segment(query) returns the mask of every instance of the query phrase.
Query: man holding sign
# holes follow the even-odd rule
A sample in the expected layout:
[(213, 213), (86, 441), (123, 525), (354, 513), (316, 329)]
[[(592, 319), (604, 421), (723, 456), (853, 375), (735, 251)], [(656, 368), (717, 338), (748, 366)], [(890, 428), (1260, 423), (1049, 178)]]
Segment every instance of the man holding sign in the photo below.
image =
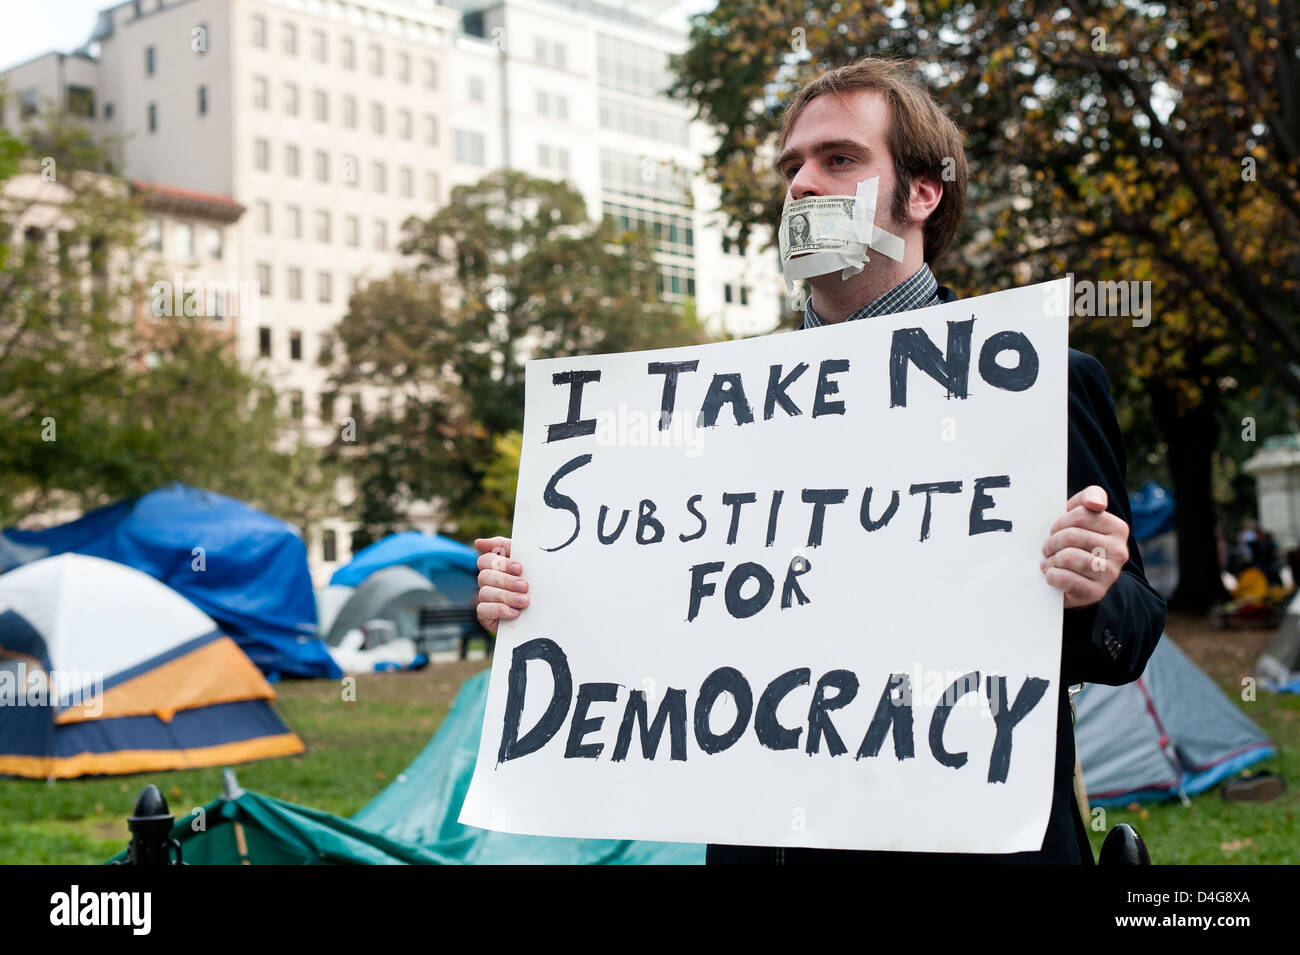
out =
[[(514, 538), (479, 540), (480, 621), (490, 630), (519, 618), (542, 571), (523, 576), (521, 541), (544, 560), (552, 590), (580, 578), (583, 601), (538, 610), (502, 630), (479, 761), (462, 821), (543, 834), (710, 841), (708, 862), (923, 861), (1092, 862), (1073, 789), (1074, 745), (1066, 687), (1077, 682), (1124, 683), (1138, 678), (1164, 627), (1165, 603), (1148, 584), (1130, 531), (1123, 444), (1104, 371), (1094, 358), (1066, 347), (1064, 313), (1043, 305), (1065, 282), (986, 296), (910, 326), (896, 314), (957, 301), (929, 272), (961, 225), (967, 172), (959, 132), (904, 64), (867, 60), (825, 74), (795, 95), (782, 122), (778, 167), (789, 187), (780, 236), (787, 280), (808, 279), (803, 329), (827, 328), (798, 342), (825, 347), (810, 362), (782, 363), (775, 339), (542, 363), (529, 391)], [(590, 410), (627, 395), (657, 411), (660, 431), (691, 416), (717, 451), (702, 465), (658, 448), (602, 448)], [(640, 480), (652, 482), (634, 510), (600, 502)], [(921, 700), (919, 690), (945, 664), (942, 699)], [(783, 546), (794, 556), (785, 567), (763, 559)], [(1052, 490), (1063, 473), (1067, 487), (1063, 513)], [(681, 566), (657, 555), (680, 547)]]

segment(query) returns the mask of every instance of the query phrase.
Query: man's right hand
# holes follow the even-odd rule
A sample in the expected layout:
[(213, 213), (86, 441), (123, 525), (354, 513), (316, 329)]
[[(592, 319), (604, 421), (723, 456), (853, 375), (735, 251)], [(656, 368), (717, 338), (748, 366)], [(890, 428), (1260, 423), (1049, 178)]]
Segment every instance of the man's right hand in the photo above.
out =
[(479, 622), (489, 632), (496, 635), (500, 619), (514, 619), (529, 602), (528, 582), (520, 576), (522, 568), (518, 562), (510, 559), (511, 538), (499, 537), (485, 539), (475, 539), (474, 544), (480, 555), (477, 559), (479, 591), (476, 611)]

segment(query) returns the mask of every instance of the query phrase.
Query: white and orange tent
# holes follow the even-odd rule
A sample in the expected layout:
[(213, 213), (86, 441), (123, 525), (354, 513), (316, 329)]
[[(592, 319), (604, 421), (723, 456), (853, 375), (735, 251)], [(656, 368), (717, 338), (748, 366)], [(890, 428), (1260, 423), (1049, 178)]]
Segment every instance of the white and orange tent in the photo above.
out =
[(37, 778), (62, 778), (213, 766), (301, 753), (306, 747), (273, 710), (274, 690), (240, 648), (209, 617), (181, 595), (141, 571), (100, 558), (68, 553), (29, 563), (0, 576), (0, 774)]

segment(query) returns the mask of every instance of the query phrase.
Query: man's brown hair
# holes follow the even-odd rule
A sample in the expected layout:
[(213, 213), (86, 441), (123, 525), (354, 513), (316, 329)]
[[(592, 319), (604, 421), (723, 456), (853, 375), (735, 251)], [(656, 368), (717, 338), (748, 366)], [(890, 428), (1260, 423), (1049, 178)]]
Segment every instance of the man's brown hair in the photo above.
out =
[(943, 185), (942, 199), (924, 224), (924, 256), (927, 263), (935, 262), (953, 241), (963, 218), (968, 169), (959, 128), (937, 105), (912, 61), (864, 57), (854, 63), (827, 71), (801, 88), (790, 102), (783, 115), (779, 132), (778, 152), (784, 150), (794, 124), (808, 103), (823, 94), (838, 95), (859, 90), (876, 90), (884, 95), (889, 106), (890, 126), (885, 138), (894, 162), (896, 184), (890, 214), (896, 219), (904, 218), (914, 177), (931, 176)]

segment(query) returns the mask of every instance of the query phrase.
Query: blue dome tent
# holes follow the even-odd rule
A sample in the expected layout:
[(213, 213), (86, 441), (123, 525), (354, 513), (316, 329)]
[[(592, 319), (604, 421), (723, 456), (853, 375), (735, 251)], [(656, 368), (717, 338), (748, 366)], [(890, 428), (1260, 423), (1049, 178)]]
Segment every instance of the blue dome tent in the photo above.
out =
[(211, 617), (271, 680), (283, 675), (338, 678), (342, 674), (316, 635), (316, 609), (304, 545), (295, 527), (230, 497), (176, 483), (135, 498), (127, 498), (89, 513), (70, 523), (39, 531), (8, 529), (0, 533), (0, 573), (36, 559), (70, 552), (103, 558), (138, 569), (173, 588)]
[(391, 535), (372, 544), (355, 555), (352, 561), (335, 572), (331, 578), (330, 585), (359, 586), (374, 572), (396, 564), (407, 565), (429, 579), (439, 591), (455, 604), (474, 602), (477, 586), (477, 552), (473, 547), (445, 537), (413, 531), (407, 531)]

